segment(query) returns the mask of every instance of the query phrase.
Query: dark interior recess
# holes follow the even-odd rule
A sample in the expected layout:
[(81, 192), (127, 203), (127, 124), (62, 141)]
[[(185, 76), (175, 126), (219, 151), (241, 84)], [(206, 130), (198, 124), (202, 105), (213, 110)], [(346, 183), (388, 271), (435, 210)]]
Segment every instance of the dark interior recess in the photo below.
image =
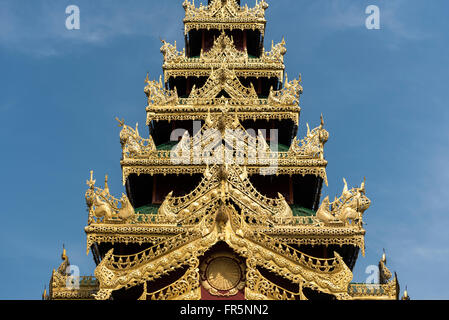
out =
[(128, 178), (126, 183), (128, 192), (128, 196), (134, 208), (138, 208), (150, 204), (161, 204), (167, 195), (173, 190), (173, 196), (177, 197), (186, 195), (192, 191), (198, 186), (202, 179), (202, 175), (198, 174), (190, 175), (152, 175), (154, 176), (143, 174), (139, 176), (135, 174), (131, 174)]
[(171, 141), (180, 141), (186, 129), (189, 133), (190, 137), (193, 137), (201, 128), (204, 124), (204, 120), (196, 120), (194, 121), (163, 121), (153, 122), (150, 127), (150, 132), (157, 147), (158, 146), (167, 143)]
[(278, 78), (274, 77), (268, 78), (264, 77), (255, 78), (257, 77), (239, 77), (239, 80), (244, 87), (250, 88), (251, 84), (252, 84), (259, 98), (268, 98), (271, 87), (275, 91), (281, 89), (281, 83)]
[(307, 299), (310, 300), (323, 301), (336, 300), (336, 297), (332, 295), (318, 291), (308, 288), (303, 288), (303, 292)]
[(254, 175), (250, 176), (250, 180), (253, 185), (257, 191), (266, 196), (270, 198), (278, 198), (278, 193), (282, 194), (288, 203), (291, 204), (293, 203), (291, 186), (290, 177), (284, 175), (280, 176), (272, 175)]
[(319, 203), (322, 185), (322, 178), (314, 175), (304, 175), (306, 176), (295, 175), (292, 179), (294, 199), (294, 203), (302, 207), (316, 211)]
[(128, 288), (124, 288), (114, 291), (113, 291), (111, 296), (112, 300), (125, 300), (134, 301), (140, 298), (140, 297), (143, 293), (143, 284), (141, 284)]
[(296, 126), (293, 121), (289, 120), (255, 120), (257, 121), (249, 120), (242, 121), (242, 126), (253, 136), (257, 136), (259, 129), (269, 144), (271, 143), (275, 143), (277, 138), (277, 143), (285, 146), (290, 147), (292, 140), (295, 135)]
[(186, 38), (186, 52), (188, 57), (199, 57), (202, 49), (204, 53), (208, 51), (214, 46), (214, 41), (224, 32), (229, 37), (233, 39), (233, 43), (237, 50), (242, 51), (246, 48), (247, 52), (250, 57), (258, 58), (261, 56), (263, 45), (263, 37), (259, 30), (225, 30), (223, 31), (214, 29), (216, 30), (199, 29), (201, 30), (190, 30)]

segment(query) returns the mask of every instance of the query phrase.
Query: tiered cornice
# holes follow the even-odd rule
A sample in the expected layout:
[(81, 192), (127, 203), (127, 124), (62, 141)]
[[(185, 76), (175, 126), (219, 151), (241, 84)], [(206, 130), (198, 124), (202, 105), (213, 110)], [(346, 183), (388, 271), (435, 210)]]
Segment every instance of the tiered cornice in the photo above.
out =
[[(274, 174), (278, 175), (311, 174), (321, 177), (327, 185), (326, 167), (327, 162), (324, 158), (324, 146), (330, 134), (325, 130), (323, 120), (319, 127), (307, 132), (307, 136), (300, 140), (295, 138), (288, 151), (278, 151), (269, 146), (261, 132), (249, 134), (239, 121), (236, 113), (227, 113), (225, 105), (223, 114), (214, 114), (208, 113), (205, 123), (197, 133), (191, 138), (186, 130), (180, 142), (170, 150), (157, 150), (152, 138), (144, 139), (137, 134), (136, 130), (121, 123), (122, 129), (120, 136), (122, 143), (122, 171), (124, 184), (130, 174), (202, 174), (208, 164), (221, 163), (245, 165), (250, 175), (257, 174)], [(222, 128), (221, 132), (218, 128)]]
[(161, 48), (164, 58), (163, 70), (165, 79), (173, 77), (200, 77), (205, 76), (209, 77), (212, 71), (220, 68), (225, 61), (229, 69), (233, 69), (237, 77), (257, 77), (278, 78), (282, 83), (285, 66), (283, 62), (286, 51), (284, 38), (281, 43), (274, 45), (272, 42), (271, 51), (267, 52), (264, 51), (260, 57), (250, 57), (246, 50), (241, 51), (236, 48), (231, 38), (223, 33), (214, 41), (213, 47), (208, 51), (204, 53), (202, 49), (199, 57), (187, 57), (184, 48), (182, 52), (177, 51), (176, 44), (172, 45), (164, 41)]
[[(90, 186), (86, 194), (86, 200), (89, 206), (89, 224), (85, 229), (88, 236), (88, 251), (92, 244), (104, 242), (118, 242), (133, 243), (154, 242), (158, 239), (167, 239), (180, 236), (180, 240), (187, 241), (186, 232), (194, 238), (199, 237), (207, 229), (201, 221), (205, 221), (217, 207), (221, 203), (231, 201), (239, 207), (240, 213), (247, 223), (251, 236), (255, 241), (267, 244), (273, 242), (320, 245), (348, 244), (360, 247), (364, 253), (364, 237), (365, 231), (362, 227), (362, 215), (366, 207), (358, 208), (357, 204), (370, 202), (366, 197), (358, 196), (358, 187), (349, 191), (351, 200), (347, 200), (345, 206), (335, 210), (335, 215), (340, 220), (330, 223), (322, 220), (320, 216), (297, 217), (293, 215), (291, 207), (287, 203), (284, 197), (280, 193), (278, 198), (271, 199), (261, 194), (254, 188), (249, 179), (247, 170), (236, 165), (215, 165), (205, 170), (203, 179), (194, 191), (182, 197), (173, 197), (171, 192), (166, 198), (155, 214), (135, 214), (129, 218), (121, 217), (114, 198), (100, 188), (92, 187), (92, 178), (87, 182)], [(91, 198), (100, 198), (100, 201), (92, 201)], [(114, 212), (108, 216), (103, 212)], [(232, 206), (225, 210), (233, 210)]]
[(94, 299), (94, 294), (99, 290), (99, 282), (92, 276), (83, 276), (71, 275), (69, 271), (70, 267), (70, 262), (65, 249), (64, 249), (61, 257), (62, 261), (61, 265), (55, 270), (53, 270), (50, 281), (48, 297), (45, 290), (43, 297), (44, 300), (64, 300), (68, 299), (75, 300), (90, 300)]
[(246, 5), (243, 7), (239, 6), (236, 0), (212, 0), (210, 4), (206, 6), (195, 7), (194, 1), (185, 0), (183, 4), (185, 10), (184, 27), (186, 35), (191, 30), (210, 29), (221, 30), (259, 30), (263, 36), (266, 24), (265, 11), (269, 5), (263, 0), (256, 4), (254, 8), (250, 8)]
[[(188, 98), (179, 98), (176, 92), (176, 88), (172, 90), (166, 90), (161, 78), (159, 82), (146, 80), (147, 84), (144, 90), (148, 97), (147, 116), (147, 126), (153, 121), (164, 120), (168, 121), (177, 120), (205, 120), (209, 113), (221, 113), (225, 104), (229, 112), (236, 113), (239, 120), (276, 119), (290, 119), (297, 125), (299, 121), (299, 97), (303, 90), (299, 80), (293, 80), (289, 82), (287, 77), (284, 87), (278, 91), (271, 88), (267, 98), (259, 98), (252, 85), (248, 88), (242, 85), (234, 70), (229, 69), (226, 63), (223, 63), (220, 68), (212, 71), (205, 85), (200, 88), (193, 87)], [(219, 96), (222, 91), (226, 92), (231, 98)]]

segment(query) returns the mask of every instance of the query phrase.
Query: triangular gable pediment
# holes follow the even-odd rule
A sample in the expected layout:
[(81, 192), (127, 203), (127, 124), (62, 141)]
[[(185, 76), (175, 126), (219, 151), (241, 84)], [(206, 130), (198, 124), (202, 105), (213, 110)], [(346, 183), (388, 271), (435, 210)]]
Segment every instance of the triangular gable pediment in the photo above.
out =
[(232, 163), (245, 160), (252, 161), (257, 161), (258, 157), (269, 158), (272, 152), (261, 131), (257, 132), (248, 132), (241, 124), (236, 116), (224, 113), (213, 115), (209, 114), (205, 123), (200, 130), (191, 137), (187, 131), (172, 152), (174, 157), (178, 157), (178, 161), (190, 161), (192, 152), (195, 163), (204, 163), (208, 164), (217, 161), (221, 163)]
[(225, 63), (221, 68), (216, 70), (212, 70), (211, 74), (204, 86), (198, 89), (193, 87), (188, 99), (216, 99), (223, 90), (229, 95), (231, 99), (242, 99), (257, 100), (258, 97), (253, 86), (249, 88), (242, 85), (233, 70), (227, 69)]

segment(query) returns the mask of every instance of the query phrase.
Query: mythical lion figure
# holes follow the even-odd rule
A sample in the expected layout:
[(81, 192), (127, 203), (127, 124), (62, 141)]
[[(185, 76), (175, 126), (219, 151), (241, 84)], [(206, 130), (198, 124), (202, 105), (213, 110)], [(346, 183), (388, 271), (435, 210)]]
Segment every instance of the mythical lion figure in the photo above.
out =
[(140, 155), (156, 150), (156, 147), (153, 140), (151, 134), (148, 140), (140, 137), (138, 130), (138, 125), (136, 122), (136, 128), (134, 129), (124, 124), (124, 121), (117, 118), (115, 119), (119, 122), (119, 126), (123, 128), (120, 133), (120, 140), (122, 151), (124, 156), (133, 156)]
[(347, 182), (343, 178), (344, 184), (342, 195), (331, 203), (328, 196), (325, 198), (317, 211), (316, 217), (326, 224), (341, 223), (345, 225), (354, 225), (361, 228), (363, 225), (363, 215), (370, 205), (370, 201), (365, 194), (365, 182), (364, 180), (359, 188), (355, 188), (348, 190)]
[(110, 195), (107, 183), (107, 175), (105, 179), (105, 188), (101, 189), (95, 186), (95, 180), (93, 180), (93, 173), (91, 170), (91, 178), (87, 182), (89, 188), (86, 192), (85, 197), (89, 212), (89, 224), (95, 222), (101, 222), (106, 223), (114, 219), (119, 219), (125, 222), (129, 221), (129, 219), (133, 217), (135, 213), (134, 209), (127, 196), (122, 193), (122, 198), (117, 199)]

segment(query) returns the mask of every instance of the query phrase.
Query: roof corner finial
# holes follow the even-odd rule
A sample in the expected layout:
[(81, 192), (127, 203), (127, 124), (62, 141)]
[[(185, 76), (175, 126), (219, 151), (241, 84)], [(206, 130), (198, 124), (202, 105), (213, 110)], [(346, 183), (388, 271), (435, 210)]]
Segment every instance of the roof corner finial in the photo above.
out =
[(42, 295), (42, 299), (45, 300), (47, 300), (47, 292), (46, 285), (44, 285), (44, 290)]
[(408, 290), (407, 285), (406, 287), (403, 294), (402, 300), (410, 300), (410, 298), (408, 294)]
[(62, 260), (67, 260), (67, 255), (64, 243), (63, 245), (63, 250), (61, 256)]
[(387, 261), (386, 258), (385, 248), (383, 248), (383, 252), (381, 260), (385, 265)]
[(91, 170), (90, 173), (90, 179), (86, 181), (86, 184), (92, 189), (94, 188), (96, 180), (93, 179), (93, 170)]
[(325, 127), (324, 126), (324, 118), (322, 112), (320, 118), (321, 123), (320, 121), (321, 128)]
[(119, 128), (120, 127), (123, 127), (124, 125), (124, 121), (123, 117), (121, 121), (117, 116), (116, 118), (115, 118), (118, 123)]

